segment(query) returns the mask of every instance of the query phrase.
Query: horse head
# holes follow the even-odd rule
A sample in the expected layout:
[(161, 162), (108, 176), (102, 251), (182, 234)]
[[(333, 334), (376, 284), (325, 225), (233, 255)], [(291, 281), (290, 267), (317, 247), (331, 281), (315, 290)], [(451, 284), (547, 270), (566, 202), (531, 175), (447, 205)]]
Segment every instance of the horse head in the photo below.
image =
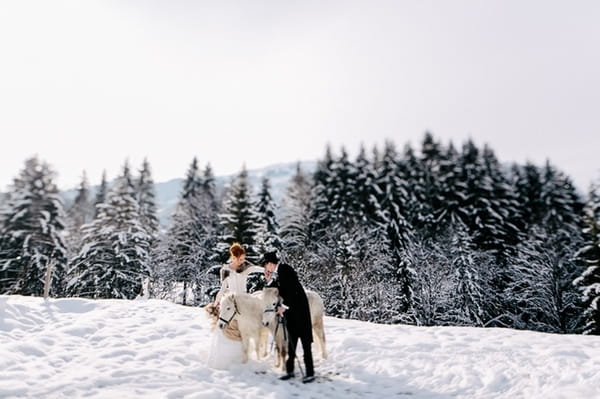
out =
[(266, 327), (275, 323), (275, 320), (277, 308), (281, 303), (279, 296), (279, 292), (278, 288), (270, 287), (263, 290), (263, 313), (262, 324)]
[(226, 294), (221, 298), (219, 312), (218, 323), (218, 327), (223, 330), (234, 318), (239, 311), (238, 311), (234, 293), (232, 292)]

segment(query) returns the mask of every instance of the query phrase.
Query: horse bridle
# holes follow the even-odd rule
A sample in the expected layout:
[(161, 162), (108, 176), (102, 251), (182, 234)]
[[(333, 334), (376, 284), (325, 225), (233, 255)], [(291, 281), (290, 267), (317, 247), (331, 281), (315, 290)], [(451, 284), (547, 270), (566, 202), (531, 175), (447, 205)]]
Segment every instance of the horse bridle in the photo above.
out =
[[(288, 340), (287, 336), (287, 332), (286, 319), (281, 315), (277, 315), (278, 317), (277, 323), (274, 334), (272, 335), (276, 336), (280, 325), (283, 325), (284, 340), (286, 341)], [(273, 308), (268, 308), (263, 311), (263, 313), (277, 312), (278, 307), (282, 305), (281, 300), (279, 300), (275, 305)]]
[(273, 308), (269, 308), (265, 309), (263, 313), (276, 312), (277, 312), (277, 308), (281, 305), (281, 301), (279, 300), (275, 305)]
[(241, 314), (238, 309), (237, 304), (235, 300), (235, 298), (233, 298), (234, 311), (229, 319), (230, 320), (223, 319), (225, 318), (219, 317), (218, 319), (223, 322), (227, 325), (232, 321), (236, 314), (236, 313), (241, 315)]

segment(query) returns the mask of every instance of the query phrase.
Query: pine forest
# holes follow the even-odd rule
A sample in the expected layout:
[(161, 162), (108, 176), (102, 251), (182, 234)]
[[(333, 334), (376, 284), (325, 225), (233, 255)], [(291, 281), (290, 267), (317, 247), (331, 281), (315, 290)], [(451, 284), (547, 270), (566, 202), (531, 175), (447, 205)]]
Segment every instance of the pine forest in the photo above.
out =
[[(38, 157), (30, 157), (0, 200), (0, 294), (67, 297), (136, 299), (142, 297), (176, 300), (185, 305), (202, 306), (212, 301), (219, 286), (218, 268), (228, 260), (228, 248), (234, 241), (244, 245), (250, 262), (257, 262), (265, 251), (277, 250), (282, 261), (295, 267), (304, 285), (322, 295), (329, 316), (390, 324), (401, 323), (424, 326), (459, 326), (504, 327), (555, 333), (600, 334), (600, 185), (592, 183), (587, 193), (579, 194), (569, 177), (548, 161), (542, 165), (502, 163), (488, 146), (479, 147), (472, 141), (443, 143), (427, 132), (416, 147), (388, 141), (372, 148), (362, 148), (354, 158), (343, 148), (326, 148), (314, 172), (307, 173), (298, 165), (279, 203), (275, 203), (267, 176), (255, 187), (250, 184), (245, 166), (224, 189), (217, 188), (212, 167), (193, 158), (186, 172), (175, 209), (166, 228), (160, 227), (150, 162), (146, 161), (135, 171), (126, 161), (119, 175), (110, 180), (104, 175), (93, 196), (85, 174), (71, 204), (60, 198), (52, 168)], [(250, 290), (261, 288), (265, 278), (258, 274), (249, 280)]]

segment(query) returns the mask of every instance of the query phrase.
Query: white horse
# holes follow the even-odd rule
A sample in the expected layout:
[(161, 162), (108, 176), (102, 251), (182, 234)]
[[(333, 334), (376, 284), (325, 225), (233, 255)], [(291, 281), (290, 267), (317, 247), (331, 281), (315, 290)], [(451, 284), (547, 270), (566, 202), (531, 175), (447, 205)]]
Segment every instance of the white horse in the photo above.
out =
[[(261, 322), (264, 326), (268, 328), (273, 338), (273, 343), (275, 347), (276, 354), (275, 357), (275, 367), (281, 367), (283, 370), (285, 367), (285, 361), (287, 356), (288, 348), (288, 334), (282, 320), (279, 316), (273, 316), (277, 317), (277, 321), (273, 322), (264, 322), (264, 317)], [(263, 302), (264, 291), (258, 291), (254, 294), (260, 295), (261, 301), (261, 307)]]
[[(310, 309), (313, 337), (313, 341), (317, 342), (323, 359), (327, 359), (326, 341), (325, 337), (323, 320), (324, 316), (324, 304), (322, 299), (315, 291), (306, 290), (306, 293)], [(262, 301), (263, 309), (262, 322), (264, 326), (272, 328), (278, 324), (276, 312), (276, 308), (281, 304), (281, 300), (278, 289), (272, 287), (263, 289)], [(280, 338), (274, 337), (278, 351), (278, 357), (284, 360), (287, 353), (287, 343), (282, 342)]]
[(266, 343), (268, 336), (268, 330), (261, 324), (261, 316), (263, 311), (262, 302), (259, 295), (251, 294), (236, 294), (229, 292), (222, 296), (220, 303), (218, 327), (223, 330), (231, 321), (236, 320), (238, 324), (239, 331), (242, 339), (243, 355), (242, 362), (247, 363), (250, 346), (250, 340), (253, 340), (257, 359), (261, 359), (261, 353), (266, 356)]

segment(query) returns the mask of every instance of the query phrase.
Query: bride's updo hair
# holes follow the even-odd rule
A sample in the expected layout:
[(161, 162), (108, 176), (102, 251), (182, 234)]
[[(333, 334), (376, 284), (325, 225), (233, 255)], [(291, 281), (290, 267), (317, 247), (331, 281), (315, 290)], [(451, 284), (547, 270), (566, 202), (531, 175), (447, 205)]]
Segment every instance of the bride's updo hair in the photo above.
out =
[(245, 249), (244, 249), (240, 243), (234, 242), (229, 249), (229, 251), (231, 258), (238, 258), (246, 253)]

